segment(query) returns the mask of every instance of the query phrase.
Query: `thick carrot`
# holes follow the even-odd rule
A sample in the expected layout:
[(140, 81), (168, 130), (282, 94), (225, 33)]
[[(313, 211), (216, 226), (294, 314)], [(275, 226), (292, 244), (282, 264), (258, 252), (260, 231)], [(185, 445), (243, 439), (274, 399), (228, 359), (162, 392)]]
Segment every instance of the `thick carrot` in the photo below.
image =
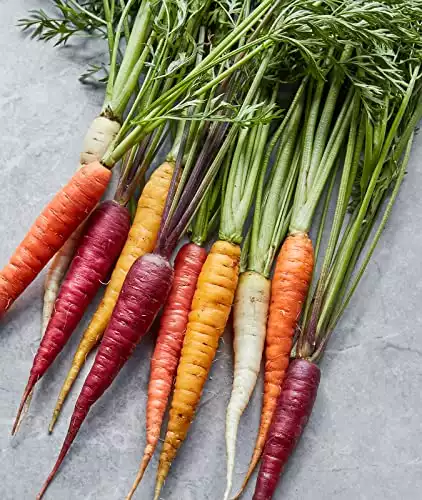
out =
[(111, 177), (111, 171), (103, 166), (98, 162), (93, 162), (77, 171), (66, 186), (59, 191), (50, 203), (46, 206), (14, 253), (6, 267), (0, 273), (0, 316), (6, 312), (17, 298), (35, 278), (48, 262), (66, 241), (90, 211), (95, 207), (105, 190)]
[(129, 494), (128, 499), (132, 497), (146, 469), (158, 443), (160, 432), (178, 363), (188, 320), (189, 313), (198, 278), (207, 256), (206, 249), (194, 243), (187, 243), (179, 251), (174, 263), (174, 279), (171, 291), (162, 315), (155, 349), (152, 357), (146, 414), (146, 430), (147, 442), (139, 471), (133, 486)]
[(61, 464), (78, 432), (91, 407), (102, 395), (111, 384), (127, 360), (131, 355), (139, 341), (148, 331), (157, 314), (167, 298), (173, 278), (173, 271), (168, 259), (155, 254), (148, 254), (138, 258), (129, 271), (126, 278), (111, 318), (99, 348), (92, 367), (84, 383), (74, 409), (68, 432), (56, 463), (37, 498), (42, 497)]
[(253, 500), (272, 500), (280, 476), (302, 433), (312, 411), (320, 382), (320, 370), (317, 365), (304, 359), (294, 359), (288, 369), (280, 393), (265, 447), (254, 493)]
[(88, 327), (83, 336), (73, 359), (71, 368), (65, 380), (58, 398), (50, 425), (50, 433), (58, 417), (65, 400), (88, 355), (100, 340), (112, 314), (125, 278), (132, 265), (138, 257), (153, 251), (158, 235), (162, 215), (174, 168), (174, 164), (166, 162), (154, 171), (146, 185), (138, 202), (136, 215), (125, 245), (115, 267), (103, 298)]
[(14, 434), (25, 402), (35, 385), (52, 364), (67, 342), (102, 283), (106, 280), (125, 242), (130, 226), (130, 216), (128, 210), (114, 201), (105, 201), (96, 209), (90, 217), (80, 244), (59, 293), (52, 316), (34, 359), (27, 385), (25, 389), (12, 432)]
[(268, 319), (265, 352), (266, 359), (264, 385), (264, 396), (259, 431), (250, 465), (242, 487), (242, 491), (248, 481), (261, 456), (276, 405), (278, 395), (288, 366), (293, 337), (308, 290), (313, 271), (314, 259), (312, 242), (306, 233), (293, 233), (287, 237), (278, 256), (271, 288), (271, 300)]
[(157, 499), (170, 468), (171, 463), (186, 436), (200, 400), (202, 392), (218, 347), (219, 340), (227, 323), (233, 302), (238, 280), (240, 253), (240, 246), (224, 241), (217, 241), (212, 247), (200, 274), (193, 300), (175, 383), (175, 388), (171, 406), (168, 427), (160, 458), (157, 478), (155, 499)]

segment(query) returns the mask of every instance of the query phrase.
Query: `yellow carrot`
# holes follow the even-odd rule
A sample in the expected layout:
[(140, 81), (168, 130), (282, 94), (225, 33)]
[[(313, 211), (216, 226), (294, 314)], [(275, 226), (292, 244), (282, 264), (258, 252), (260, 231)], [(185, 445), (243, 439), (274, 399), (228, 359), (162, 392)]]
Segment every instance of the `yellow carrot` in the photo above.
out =
[(160, 458), (155, 498), (157, 498), (178, 449), (186, 436), (195, 413), (217, 349), (219, 341), (227, 323), (233, 302), (238, 280), (240, 256), (240, 245), (219, 240), (213, 245), (200, 274), (193, 300), (176, 379), (167, 432)]
[(174, 168), (174, 164), (165, 161), (151, 176), (145, 187), (139, 200), (135, 218), (125, 245), (114, 270), (102, 300), (82, 338), (74, 357), (71, 368), (63, 385), (57, 401), (49, 428), (51, 432), (59, 415), (64, 402), (88, 355), (100, 340), (108, 324), (126, 276), (133, 263), (141, 256), (154, 250), (159, 230), (165, 203)]

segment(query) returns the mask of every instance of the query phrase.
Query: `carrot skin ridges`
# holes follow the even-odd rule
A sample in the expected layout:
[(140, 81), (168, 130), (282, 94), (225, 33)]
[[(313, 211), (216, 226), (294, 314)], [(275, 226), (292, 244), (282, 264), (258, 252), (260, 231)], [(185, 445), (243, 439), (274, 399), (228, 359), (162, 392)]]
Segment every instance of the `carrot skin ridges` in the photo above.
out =
[(250, 465), (241, 489), (242, 492), (261, 456), (263, 450), (282, 383), (288, 366), (293, 337), (310, 284), (314, 265), (314, 257), (312, 241), (306, 233), (293, 233), (288, 236), (284, 242), (277, 259), (271, 287), (271, 299), (268, 319), (265, 352), (264, 397), (259, 431)]
[(257, 272), (249, 271), (240, 275), (233, 308), (234, 362), (233, 388), (227, 409), (226, 424), (227, 474), (227, 485), (224, 499), (229, 498), (231, 488), (234, 469), (237, 434), (241, 415), (248, 404), (259, 374), (266, 333), (266, 328), (270, 297), (271, 281)]
[(188, 321), (188, 317), (198, 278), (207, 256), (206, 250), (194, 243), (187, 243), (178, 252), (174, 265), (174, 278), (171, 290), (160, 320), (160, 326), (154, 351), (151, 361), (150, 379), (148, 389), (148, 399), (146, 413), (146, 431), (147, 443), (139, 472), (128, 498), (132, 497), (155, 450), (160, 436), (161, 427), (172, 388), (174, 378), (179, 360)]
[(189, 318), (176, 378), (167, 431), (160, 458), (157, 478), (155, 498), (158, 498), (159, 492), (169, 471), (171, 463), (187, 434), (200, 400), (202, 392), (218, 347), (219, 340), (225, 329), (233, 302), (238, 280), (240, 256), (240, 246), (224, 241), (218, 241), (212, 246), (199, 276)]
[(62, 407), (88, 355), (99, 342), (109, 321), (126, 276), (135, 260), (145, 254), (152, 252), (155, 247), (166, 199), (172, 176), (174, 165), (166, 162), (155, 170), (144, 188), (138, 203), (136, 215), (125, 244), (113, 272), (103, 298), (83, 336), (73, 359), (71, 368), (65, 380), (57, 400), (49, 430), (51, 432), (58, 417)]
[[(90, 217), (76, 253), (59, 293), (52, 316), (34, 359), (25, 393), (33, 388), (35, 384), (46, 372), (66, 344), (101, 285), (105, 281), (125, 242), (130, 226), (130, 215), (127, 209), (115, 202), (109, 200), (100, 204)], [(23, 397), (12, 434), (14, 433), (24, 402)]]
[(133, 352), (140, 339), (147, 333), (160, 309), (165, 302), (171, 287), (173, 276), (173, 270), (167, 259), (155, 254), (146, 254), (135, 261), (126, 278), (111, 318), (96, 355), (92, 368), (88, 374), (76, 403), (67, 435), (57, 461), (38, 497), (42, 497), (68, 451), (92, 405), (98, 400), (115, 379), (119, 372)]
[(278, 480), (303, 431), (312, 411), (320, 382), (320, 369), (315, 364), (303, 359), (297, 359), (291, 362), (286, 374), (268, 435), (258, 476), (253, 500), (272, 500)]
[(59, 191), (53, 199), (44, 209), (15, 251), (9, 262), (0, 273), (0, 317), (5, 313), (19, 296), (35, 278), (47, 263), (62, 246), (86, 216), (96, 205), (105, 191), (111, 177), (111, 171), (103, 166), (98, 162), (93, 162), (77, 171), (67, 185)]

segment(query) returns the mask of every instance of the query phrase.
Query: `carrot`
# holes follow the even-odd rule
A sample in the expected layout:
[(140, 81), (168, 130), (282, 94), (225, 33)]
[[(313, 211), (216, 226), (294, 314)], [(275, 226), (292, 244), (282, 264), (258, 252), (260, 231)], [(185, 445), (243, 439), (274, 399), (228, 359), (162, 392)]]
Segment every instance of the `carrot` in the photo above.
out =
[(312, 411), (320, 382), (320, 370), (316, 364), (304, 359), (294, 359), (288, 369), (278, 398), (273, 420), (268, 435), (263, 454), (255, 490), (252, 500), (270, 500), (273, 496), (279, 477), (282, 472), (302, 433)]
[[(227, 148), (223, 142), (228, 124), (218, 124), (213, 128), (215, 135), (195, 165), (181, 196), (179, 197), (177, 210), (183, 214), (181, 218), (169, 214), (181, 168), (180, 155), (173, 174), (165, 209), (166, 216), (161, 223), (161, 229), (154, 252), (139, 257), (131, 267), (126, 277), (91, 369), (85, 381), (75, 406), (68, 432), (58, 458), (37, 499), (41, 498), (57, 472), (91, 407), (111, 384), (134, 350), (141, 338), (146, 334), (159, 311), (166, 301), (173, 281), (173, 271), (169, 258), (182, 234), (186, 229), (197, 208), (197, 200), (201, 201), (206, 191), (208, 184), (212, 181)], [(210, 180), (205, 179), (208, 173)], [(222, 155), (217, 154), (222, 151)]]
[(150, 379), (148, 389), (148, 399), (146, 411), (146, 426), (147, 442), (139, 472), (127, 499), (131, 498), (141, 480), (158, 443), (160, 432), (178, 363), (188, 320), (189, 313), (199, 274), (207, 256), (206, 250), (195, 243), (187, 243), (179, 251), (174, 264), (174, 281), (162, 315), (156, 344), (151, 361)]
[(267, 328), (265, 353), (266, 359), (264, 389), (264, 398), (259, 433), (249, 470), (253, 470), (261, 455), (266, 439), (282, 383), (288, 366), (293, 337), (308, 290), (312, 275), (314, 260), (312, 242), (306, 234), (298, 233), (289, 236), (285, 241), (278, 256), (271, 287), (271, 298)]
[(25, 402), (36, 384), (45, 373), (64, 347), (102, 283), (107, 277), (123, 246), (130, 227), (130, 216), (128, 210), (114, 201), (105, 201), (95, 210), (89, 220), (79, 247), (60, 290), (53, 313), (34, 359), (27, 385), (25, 389), (12, 432), (14, 435)]
[(110, 319), (127, 273), (137, 258), (152, 251), (156, 243), (165, 202), (174, 168), (173, 164), (166, 162), (154, 171), (146, 185), (139, 200), (135, 218), (124, 247), (113, 272), (101, 302), (81, 340), (72, 362), (71, 367), (60, 392), (49, 428), (51, 433), (65, 400), (88, 355), (99, 342)]
[(155, 254), (147, 254), (137, 259), (132, 266), (127, 275), (116, 305), (91, 369), (85, 381), (76, 403), (65, 440), (57, 461), (54, 467), (37, 498), (42, 497), (67, 453), (91, 407), (101, 396), (110, 385), (134, 350), (140, 339), (146, 334), (159, 310), (165, 301), (169, 292), (173, 275), (172, 269), (167, 259)]
[[(271, 423), (280, 389), (288, 367), (293, 338), (311, 282), (314, 264), (314, 253), (312, 243), (308, 235), (316, 208), (341, 149), (346, 142), (348, 132), (354, 128), (357, 120), (353, 88), (347, 92), (337, 117), (333, 125), (335, 107), (343, 82), (340, 78), (333, 82), (325, 95), (324, 81), (308, 85), (307, 90), (308, 107), (303, 128), (300, 164), (288, 234), (278, 255), (271, 287), (271, 301), (267, 326), (265, 353), (264, 395), (259, 430), (249, 467), (237, 498), (243, 491), (261, 456)], [(341, 59), (350, 57), (350, 50), (346, 48)]]
[(0, 316), (5, 313), (19, 296), (35, 278), (47, 263), (62, 246), (85, 217), (95, 206), (105, 191), (111, 176), (111, 171), (103, 166), (98, 162), (94, 162), (77, 171), (67, 185), (59, 191), (53, 199), (45, 208), (14, 253), (9, 262), (0, 273)]
[(196, 410), (216, 352), (220, 338), (224, 331), (231, 309), (238, 280), (240, 256), (240, 245), (218, 240), (212, 247), (199, 276), (197, 286), (193, 300), (175, 383), (175, 388), (170, 411), (170, 417), (167, 431), (161, 454), (157, 476), (156, 493), (157, 498), (178, 449), (186, 436)]

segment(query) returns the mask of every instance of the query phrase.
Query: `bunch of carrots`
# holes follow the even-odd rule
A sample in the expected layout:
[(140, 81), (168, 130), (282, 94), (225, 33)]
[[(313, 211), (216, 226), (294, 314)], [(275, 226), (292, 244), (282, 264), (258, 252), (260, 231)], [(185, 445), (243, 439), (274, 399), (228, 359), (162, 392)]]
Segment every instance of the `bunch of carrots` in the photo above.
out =
[[(256, 385), (263, 355), (265, 360), (263, 405), (255, 448), (239, 497), (261, 459), (254, 500), (272, 499), (279, 477), (311, 413), (320, 380), (318, 362), (367, 265), (390, 214), (406, 170), (415, 129), (422, 114), (421, 71), (417, 56), (422, 37), (420, 26), (422, 11), (414, 4), (335, 0), (329, 2), (265, 0), (253, 6), (250, 2), (158, 2), (154, 0), (115, 2), (106, 0), (100, 13), (81, 8), (79, 12), (105, 30), (110, 57), (103, 110), (88, 130), (77, 171), (41, 213), (0, 274), (0, 315), (4, 315), (50, 260), (46, 281), (41, 342), (34, 359), (12, 431), (16, 432), (36, 386), (73, 335), (95, 295), (111, 274), (101, 301), (80, 341), (56, 404), (49, 430), (53, 427), (88, 356), (98, 346), (95, 358), (79, 394), (58, 459), (37, 498), (42, 497), (59, 469), (91, 407), (103, 396), (162, 310), (151, 366), (146, 415), (146, 444), (140, 467), (127, 498), (132, 498), (157, 447), (167, 407), (170, 413), (158, 466), (155, 495), (158, 500), (172, 463), (189, 431), (222, 336), (233, 310), (235, 360), (232, 391), (226, 414), (227, 480), (224, 500), (231, 496), (239, 422)], [(327, 212), (337, 182), (339, 186), (330, 234), (323, 253), (322, 235), (328, 224)], [(165, 142), (173, 141), (165, 161), (153, 170), (144, 186), (142, 180)], [(121, 168), (114, 199), (101, 201), (116, 165)], [(281, 110), (280, 94), (286, 81), (296, 86), (285, 107)], [(317, 208), (323, 206), (315, 245), (309, 235)], [(177, 244), (187, 232), (191, 238), (171, 260)], [(323, 264), (317, 277), (314, 267), (319, 258)]]

